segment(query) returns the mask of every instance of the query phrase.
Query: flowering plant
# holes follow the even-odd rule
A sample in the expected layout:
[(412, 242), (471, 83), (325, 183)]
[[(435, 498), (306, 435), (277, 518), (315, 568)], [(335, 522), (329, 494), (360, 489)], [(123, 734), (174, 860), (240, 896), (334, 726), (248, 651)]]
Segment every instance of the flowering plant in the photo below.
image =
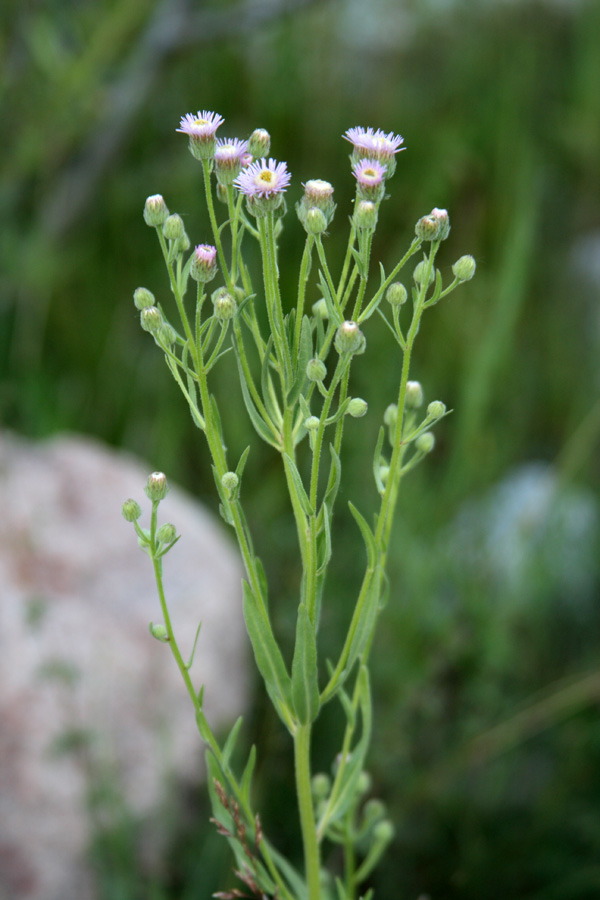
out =
[[(164, 623), (149, 626), (154, 637), (170, 646), (194, 707), (199, 732), (208, 749), (209, 787), (217, 829), (228, 839), (235, 856), (238, 876), (252, 896), (299, 900), (355, 900), (392, 837), (393, 829), (380, 800), (363, 798), (369, 787), (365, 766), (372, 725), (368, 662), (376, 626), (388, 594), (386, 562), (401, 479), (434, 448), (432, 426), (447, 414), (445, 404), (434, 399), (422, 414), (423, 390), (409, 375), (413, 348), (423, 314), (475, 273), (475, 261), (467, 255), (454, 263), (452, 280), (446, 287), (434, 260), (450, 229), (447, 211), (436, 209), (418, 221), (410, 248), (388, 274), (380, 262), (378, 284), (371, 286), (371, 250), (381, 204), (403, 142), (401, 137), (370, 128), (350, 128), (344, 136), (352, 145), (351, 165), (357, 186), (347, 248), (340, 274), (335, 278), (328, 264), (323, 240), (334, 215), (333, 186), (320, 179), (308, 180), (295, 210), (306, 233), (295, 306), (288, 310), (281, 299), (277, 240), (285, 211), (284, 195), (292, 180), (285, 163), (268, 158), (270, 139), (265, 129), (257, 129), (247, 141), (215, 138), (223, 119), (212, 111), (185, 115), (178, 130), (188, 135), (190, 151), (201, 163), (213, 242), (192, 247), (180, 216), (170, 214), (160, 194), (146, 199), (144, 221), (155, 229), (164, 258), (179, 324), (145, 287), (133, 294), (143, 328), (153, 336), (210, 450), (221, 515), (235, 533), (244, 563), (243, 612), (256, 663), (271, 701), (293, 743), (297, 800), (304, 852), (304, 872), (297, 872), (264, 832), (251, 795), (256, 752), (253, 747), (240, 774), (231, 763), (242, 720), (237, 721), (224, 743), (219, 743), (203, 711), (203, 691), (194, 684), (172, 628), (162, 580), (163, 559), (179, 538), (172, 523), (158, 524), (159, 505), (169, 488), (162, 472), (150, 475), (145, 490), (151, 502), (150, 529), (140, 527), (141, 508), (135, 500), (127, 500), (122, 510), (152, 560)], [(376, 312), (389, 329), (400, 367), (399, 391), (385, 412), (374, 451), (372, 473), (380, 504), (371, 522), (350, 502), (349, 507), (366, 548), (366, 565), (339, 659), (323, 666), (319, 657), (318, 632), (332, 550), (332, 529), (341, 477), (346, 417), (359, 418), (368, 413), (367, 401), (350, 393), (350, 375), (355, 358), (366, 351), (365, 325)], [(298, 589), (295, 645), (290, 663), (279, 645), (270, 617), (267, 576), (253, 546), (251, 530), (243, 511), (243, 477), (249, 446), (235, 465), (229, 463), (218, 401), (209, 390), (209, 375), (226, 351), (233, 346), (247, 415), (258, 436), (278, 451), (295, 521), (303, 574)], [(311, 772), (311, 739), (314, 722), (334, 699), (341, 703), (346, 721), (342, 745), (329, 775)], [(262, 263), (262, 286), (255, 286), (243, 253), (247, 240), (258, 241)], [(343, 873), (328, 872), (321, 862), (324, 842), (342, 845)], [(410, 291), (396, 278), (403, 267), (421, 251), (422, 258), (413, 269)], [(215, 174), (217, 195), (227, 206), (227, 221), (219, 225), (214, 207)], [(263, 334), (256, 306), (266, 306), (269, 333)], [(224, 899), (249, 895), (234, 888), (218, 895)], [(221, 283), (207, 299), (207, 286), (219, 273)], [(307, 293), (317, 289), (317, 300), (307, 310)], [(195, 281), (195, 296), (185, 299)]]

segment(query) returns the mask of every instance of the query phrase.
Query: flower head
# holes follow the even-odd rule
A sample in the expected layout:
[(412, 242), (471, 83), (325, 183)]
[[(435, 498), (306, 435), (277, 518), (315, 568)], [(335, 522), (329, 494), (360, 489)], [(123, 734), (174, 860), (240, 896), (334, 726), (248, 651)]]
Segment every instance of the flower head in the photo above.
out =
[(211, 280), (215, 276), (217, 269), (217, 260), (216, 262), (217, 251), (215, 247), (211, 245), (202, 244), (195, 246), (190, 269), (190, 274), (193, 279), (202, 283), (206, 283)]
[(296, 206), (296, 210), (299, 218), (306, 230), (312, 233), (316, 233), (308, 225), (308, 221), (307, 217), (310, 211), (315, 209), (320, 211), (323, 215), (325, 219), (325, 228), (331, 221), (336, 207), (333, 197), (334, 188), (329, 182), (319, 179), (312, 179), (303, 184), (304, 188), (304, 195)]
[(353, 174), (357, 180), (359, 195), (361, 199), (372, 200), (381, 200), (385, 190), (384, 184), (387, 168), (387, 166), (374, 159), (364, 158), (355, 163), (352, 168)]
[(198, 159), (209, 159), (213, 157), (216, 146), (215, 133), (224, 120), (221, 116), (213, 112), (202, 110), (195, 114), (189, 113), (182, 117), (178, 131), (189, 135), (190, 152)]
[(220, 184), (229, 185), (233, 184), (244, 165), (247, 165), (250, 160), (247, 150), (247, 141), (241, 140), (237, 139), (217, 139), (214, 156), (216, 175)]
[(395, 170), (395, 154), (402, 149), (403, 138), (391, 132), (387, 134), (380, 129), (376, 131), (371, 128), (354, 127), (347, 130), (343, 137), (353, 145), (353, 153), (352, 158), (353, 162), (366, 158), (380, 162), (386, 166), (386, 178), (391, 177)]
[(247, 197), (248, 207), (253, 214), (261, 216), (277, 208), (283, 200), (283, 194), (289, 185), (291, 178), (285, 162), (262, 158), (246, 166), (233, 182), (243, 194)]

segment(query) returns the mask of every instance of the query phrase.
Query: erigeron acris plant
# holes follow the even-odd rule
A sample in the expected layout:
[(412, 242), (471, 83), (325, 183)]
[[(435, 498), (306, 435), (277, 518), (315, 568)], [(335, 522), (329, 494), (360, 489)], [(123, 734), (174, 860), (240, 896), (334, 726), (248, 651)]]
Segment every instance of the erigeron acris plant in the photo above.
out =
[[(270, 137), (262, 128), (254, 131), (248, 141), (215, 137), (224, 120), (212, 111), (185, 115), (178, 130), (189, 136), (189, 149), (201, 165), (212, 236), (192, 249), (181, 216), (169, 213), (162, 195), (146, 199), (144, 221), (155, 229), (167, 269), (172, 298), (160, 304), (145, 287), (133, 294), (143, 328), (153, 336), (210, 450), (221, 515), (235, 533), (244, 564), (243, 612), (256, 663), (271, 701), (293, 743), (297, 800), (304, 852), (304, 872), (299, 872), (281, 855), (263, 828), (252, 798), (252, 776), (258, 749), (252, 748), (241, 773), (230, 764), (242, 720), (237, 721), (224, 743), (220, 745), (203, 712), (203, 688), (192, 681), (191, 660), (185, 663), (173, 630), (162, 580), (163, 559), (179, 538), (172, 523), (158, 524), (159, 504), (169, 490), (164, 473), (151, 474), (144, 489), (152, 504), (149, 530), (138, 525), (142, 509), (131, 499), (122, 508), (153, 563), (163, 621), (150, 627), (152, 635), (170, 647), (193, 704), (200, 736), (206, 744), (214, 820), (231, 845), (243, 888), (221, 892), (218, 897), (274, 897), (285, 900), (355, 900), (394, 834), (381, 800), (363, 798), (369, 786), (365, 766), (372, 725), (368, 662), (376, 626), (388, 593), (386, 561), (401, 479), (434, 448), (433, 426), (448, 413), (443, 402), (434, 399), (422, 413), (423, 389), (409, 376), (413, 348), (423, 313), (475, 274), (475, 260), (465, 255), (453, 265), (453, 278), (446, 287), (434, 259), (450, 228), (447, 211), (438, 208), (419, 220), (407, 252), (387, 274), (381, 262), (372, 286), (371, 250), (379, 212), (404, 139), (372, 128), (350, 128), (343, 137), (352, 145), (351, 170), (357, 186), (345, 259), (337, 277), (328, 266), (324, 240), (335, 213), (332, 184), (319, 179), (307, 180), (295, 210), (307, 236), (299, 267), (296, 306), (285, 308), (280, 291), (280, 268), (294, 263), (279, 259), (277, 242), (285, 210), (284, 195), (292, 180), (285, 163), (269, 158)], [(391, 336), (390, 363), (400, 367), (399, 391), (386, 410), (373, 454), (373, 478), (380, 505), (371, 522), (350, 502), (349, 507), (366, 547), (366, 565), (339, 659), (320, 660), (318, 638), (322, 605), (327, 603), (326, 578), (332, 554), (335, 506), (342, 475), (346, 416), (361, 418), (368, 410), (367, 401), (351, 395), (351, 369), (356, 357), (366, 352), (369, 319), (376, 313), (384, 319)], [(278, 451), (296, 527), (303, 574), (298, 589), (296, 637), (290, 663), (273, 633), (266, 573), (253, 548), (251, 529), (243, 510), (243, 475), (250, 447), (233, 464), (228, 458), (219, 401), (209, 390), (210, 375), (224, 353), (233, 347), (249, 421), (260, 438)], [(311, 772), (311, 737), (314, 722), (332, 702), (341, 702), (346, 721), (342, 744), (332, 755), (332, 776)], [(345, 864), (337, 875), (324, 869), (322, 847), (328, 841), (341, 845)], [(246, 242), (258, 241), (262, 262), (262, 284), (255, 282), (244, 257)], [(417, 256), (408, 290), (397, 278), (404, 266)], [(215, 192), (226, 207), (226, 220), (219, 225), (214, 204)], [(269, 332), (264, 334), (255, 310), (265, 305)], [(316, 289), (318, 299), (307, 309), (307, 293)], [(208, 285), (218, 277), (220, 285), (209, 292)]]

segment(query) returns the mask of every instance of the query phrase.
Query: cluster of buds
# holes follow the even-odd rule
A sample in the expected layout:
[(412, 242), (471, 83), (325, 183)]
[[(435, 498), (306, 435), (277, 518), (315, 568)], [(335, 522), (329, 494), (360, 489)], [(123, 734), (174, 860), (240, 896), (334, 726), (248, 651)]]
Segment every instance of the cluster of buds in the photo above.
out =
[(434, 208), (431, 213), (419, 219), (415, 227), (415, 233), (417, 237), (424, 241), (441, 241), (448, 237), (450, 230), (449, 216), (447, 210), (443, 209)]

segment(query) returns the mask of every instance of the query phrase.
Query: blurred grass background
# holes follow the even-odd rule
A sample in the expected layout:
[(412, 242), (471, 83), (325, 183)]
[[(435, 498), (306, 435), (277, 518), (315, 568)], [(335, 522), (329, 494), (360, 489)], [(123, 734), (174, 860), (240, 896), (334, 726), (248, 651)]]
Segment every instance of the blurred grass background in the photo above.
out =
[[(372, 759), (373, 791), (388, 800), (398, 837), (372, 883), (381, 898), (584, 900), (600, 897), (599, 434), (600, 138), (600, 4), (593, 2), (358, 0), (268, 0), (194, 3), (189, 0), (22, 1), (3, 4), (0, 191), (3, 225), (0, 234), (0, 411), (2, 426), (38, 438), (63, 429), (81, 431), (135, 451), (215, 508), (207, 455), (153, 343), (140, 329), (130, 295), (139, 283), (165, 295), (166, 279), (155, 241), (141, 219), (144, 198), (157, 191), (182, 215), (194, 243), (209, 239), (198, 166), (175, 131), (180, 116), (201, 106), (225, 116), (224, 135), (244, 137), (257, 125), (271, 131), (273, 156), (286, 159), (294, 176), (290, 209), (306, 179), (319, 176), (335, 183), (338, 209), (327, 245), (333, 270), (339, 267), (353, 187), (341, 134), (356, 124), (402, 133), (406, 143), (382, 215), (374, 252), (389, 269), (408, 243), (416, 219), (434, 206), (449, 208), (453, 230), (440, 255), (445, 272), (459, 255), (472, 252), (479, 264), (476, 278), (426, 317), (413, 368), (429, 399), (442, 399), (456, 412), (439, 427), (436, 451), (405, 485), (391, 563), (393, 590), (373, 658), (377, 724)], [(150, 875), (138, 861), (135, 824), (106, 789), (92, 800), (111, 809), (111, 827), (100, 830), (94, 851), (102, 900), (203, 897), (232, 883), (226, 851), (211, 831), (203, 796), (187, 795), (183, 815), (170, 815), (170, 851)], [(248, 511), (277, 598), (277, 625), (284, 640), (291, 633), (296, 571), (294, 536), (273, 458), (254, 444), (245, 483)], [(377, 322), (369, 321), (369, 351), (355, 368), (355, 394), (370, 400), (370, 415), (349, 427), (345, 493), (365, 512), (375, 509), (370, 462), (381, 413), (395, 396), (399, 367)], [(258, 694), (245, 734), (263, 747), (257, 797), (265, 825), (293, 855), (298, 833), (290, 812), (288, 743)], [(354, 527), (341, 511), (322, 642), (333, 656), (362, 563)], [(248, 443), (249, 432), (233, 373), (223, 362), (216, 379), (230, 406), (226, 414), (232, 458)], [(314, 764), (327, 770), (340, 722), (322, 724)], [(290, 210), (281, 253), (299, 261), (304, 235)], [(297, 263), (283, 271), (287, 295), (295, 291)]]

